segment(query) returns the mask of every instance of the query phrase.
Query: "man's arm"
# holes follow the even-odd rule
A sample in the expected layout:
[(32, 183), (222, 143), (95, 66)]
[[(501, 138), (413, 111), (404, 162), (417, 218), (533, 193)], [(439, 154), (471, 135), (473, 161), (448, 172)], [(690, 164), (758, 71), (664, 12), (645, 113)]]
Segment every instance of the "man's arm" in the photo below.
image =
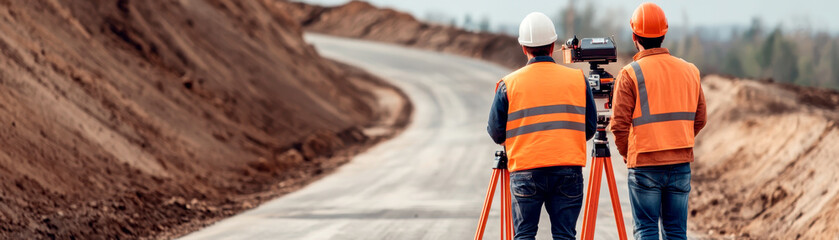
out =
[(632, 117), (634, 110), (636, 98), (635, 93), (635, 86), (627, 71), (622, 70), (616, 80), (612, 103), (613, 109), (613, 113), (611, 118), (610, 131), (615, 135), (615, 143), (620, 154), (626, 160), (628, 149), (628, 137), (632, 121)]
[(591, 89), (590, 85), (589, 85), (587, 80), (584, 78), (586, 86), (586, 140), (590, 140), (594, 135), (597, 129), (597, 117), (598, 115), (597, 110)]
[(500, 144), (504, 143), (506, 139), (506, 128), (508, 108), (508, 102), (505, 82), (501, 81), (498, 86), (496, 92), (490, 112), (487, 130), (489, 134), (495, 143)]
[(700, 84), (699, 100), (696, 112), (694, 123), (694, 128), (695, 136), (699, 134), (699, 133), (704, 127), (706, 123), (707, 118), (706, 117), (706, 104), (704, 94)]

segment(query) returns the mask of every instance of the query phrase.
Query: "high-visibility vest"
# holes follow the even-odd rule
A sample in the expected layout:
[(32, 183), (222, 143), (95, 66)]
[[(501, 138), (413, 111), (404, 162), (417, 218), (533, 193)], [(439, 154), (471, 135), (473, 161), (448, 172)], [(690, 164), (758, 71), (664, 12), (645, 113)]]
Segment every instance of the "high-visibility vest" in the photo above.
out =
[(657, 54), (644, 57), (624, 67), (636, 87), (636, 101), (632, 119), (632, 126), (629, 133), (629, 138), (627, 162), (633, 166), (639, 153), (651, 152), (675, 149), (690, 148), (694, 146), (694, 122), (701, 88), (699, 71), (693, 64), (667, 54)]
[(508, 157), (508, 170), (514, 171), (553, 166), (585, 166), (586, 158), (585, 120), (587, 83), (581, 70), (575, 70), (550, 62), (534, 62), (510, 74), (502, 79), (506, 86), (509, 106), (506, 128), (506, 139), (505, 144)]

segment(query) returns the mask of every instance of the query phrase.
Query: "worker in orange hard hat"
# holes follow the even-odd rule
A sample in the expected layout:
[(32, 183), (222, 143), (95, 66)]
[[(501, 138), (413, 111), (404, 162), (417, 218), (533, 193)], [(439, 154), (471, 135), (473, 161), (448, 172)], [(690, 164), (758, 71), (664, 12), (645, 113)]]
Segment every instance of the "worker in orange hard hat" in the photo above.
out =
[(520, 25), (518, 41), (528, 59), (527, 65), (504, 77), (497, 85), (488, 123), (488, 132), (496, 143), (506, 145), (512, 197), (512, 215), (515, 228), (515, 239), (534, 239), (543, 205), (550, 218), (553, 239), (576, 239), (576, 223), (582, 206), (583, 194), (582, 168), (586, 162), (586, 140), (592, 138), (596, 130), (597, 111), (591, 90), (581, 70), (568, 68), (557, 64), (552, 57), (557, 36), (553, 23), (544, 13), (535, 12), (526, 16)]
[(694, 65), (682, 59), (670, 55), (668, 49), (661, 48), (668, 26), (664, 11), (654, 3), (643, 3), (634, 12), (630, 21), (635, 46), (639, 51), (633, 58), (633, 62), (623, 68), (618, 76), (613, 97), (613, 113), (610, 129), (615, 136), (615, 143), (628, 168), (628, 185), (634, 223), (634, 234), (636, 239), (659, 239), (659, 225), (666, 239), (686, 239), (687, 210), (691, 176), (690, 164), (694, 159), (694, 138), (706, 123), (705, 99), (700, 83), (700, 73)]

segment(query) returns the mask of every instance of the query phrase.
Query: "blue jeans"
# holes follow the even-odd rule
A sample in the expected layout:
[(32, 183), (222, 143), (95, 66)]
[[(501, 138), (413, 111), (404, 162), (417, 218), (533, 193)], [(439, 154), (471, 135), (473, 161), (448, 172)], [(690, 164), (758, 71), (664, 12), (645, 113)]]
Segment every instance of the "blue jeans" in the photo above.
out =
[(690, 189), (691, 171), (689, 163), (669, 165), (638, 167), (629, 169), (628, 174), (629, 195), (632, 208), (632, 213), (634, 220), (634, 235), (637, 240), (654, 239), (659, 239), (659, 221), (662, 228), (662, 234), (665, 239), (686, 239), (686, 234), (688, 199)]
[(558, 166), (517, 171), (511, 173), (512, 211), (513, 222), (515, 227), (515, 239), (535, 239), (543, 203), (549, 215), (551, 223), (551, 231), (554, 239), (575, 239), (576, 232), (575, 227), (581, 209), (583, 197), (583, 186), (582, 169), (578, 166)]

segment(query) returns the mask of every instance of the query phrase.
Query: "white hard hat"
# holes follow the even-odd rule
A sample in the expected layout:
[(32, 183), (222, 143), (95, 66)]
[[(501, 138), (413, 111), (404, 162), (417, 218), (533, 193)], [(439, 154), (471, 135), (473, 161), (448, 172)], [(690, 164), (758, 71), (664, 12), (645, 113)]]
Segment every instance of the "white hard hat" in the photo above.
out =
[(529, 47), (535, 47), (547, 45), (553, 43), (557, 40), (557, 36), (554, 25), (548, 16), (540, 12), (532, 12), (525, 17), (520, 24), (518, 41), (521, 45)]

